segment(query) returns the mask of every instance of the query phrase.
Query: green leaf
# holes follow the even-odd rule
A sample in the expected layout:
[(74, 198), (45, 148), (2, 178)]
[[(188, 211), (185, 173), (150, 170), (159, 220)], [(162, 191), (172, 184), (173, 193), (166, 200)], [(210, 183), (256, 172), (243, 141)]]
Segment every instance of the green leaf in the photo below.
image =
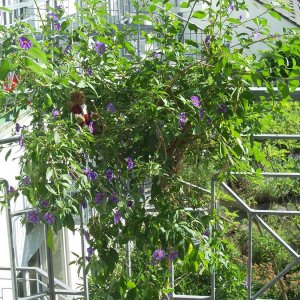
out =
[(280, 14), (274, 11), (270, 11), (269, 14), (273, 17), (280, 21), (281, 21), (281, 17)]
[(46, 179), (48, 182), (51, 178), (53, 174), (53, 172), (52, 168), (48, 167), (46, 173)]
[(3, 11), (10, 13), (12, 12), (12, 10), (6, 7), (0, 7), (0, 10)]
[(5, 80), (7, 75), (11, 70), (10, 68), (10, 64), (7, 60), (3, 60), (0, 64), (0, 80)]
[(289, 87), (288, 84), (281, 82), (279, 82), (278, 85), (278, 89), (281, 94), (283, 98), (285, 98), (289, 97), (290, 93), (289, 91)]
[(5, 158), (5, 160), (6, 162), (11, 153), (12, 149), (11, 149), (6, 153)]
[(196, 34), (198, 32), (199, 28), (196, 24), (190, 23), (188, 25), (189, 30), (194, 31)]
[(83, 80), (82, 80), (78, 83), (77, 87), (80, 89), (83, 89), (87, 87), (87, 85), (85, 81)]
[(45, 185), (45, 186), (47, 190), (51, 193), (55, 195), (57, 195), (57, 192), (48, 184)]
[(180, 8), (188, 8), (189, 7), (189, 3), (187, 2), (183, 2), (180, 4)]
[(25, 52), (31, 57), (35, 59), (37, 59), (42, 62), (46, 64), (48, 64), (48, 61), (46, 53), (40, 49), (39, 49), (35, 47), (32, 47)]
[(169, 3), (166, 3), (165, 7), (166, 11), (169, 11), (172, 7), (173, 5), (172, 4), (168, 2)]
[(131, 43), (130, 43), (126, 41), (124, 41), (124, 46), (129, 54), (134, 55), (135, 55), (135, 50)]
[(55, 249), (54, 244), (53, 237), (53, 233), (50, 227), (48, 227), (47, 234), (47, 244), (49, 248), (50, 248), (53, 253)]
[(60, 136), (56, 130), (54, 133), (54, 140), (55, 144), (59, 144), (60, 142)]
[(133, 282), (128, 280), (127, 283), (127, 287), (130, 289), (132, 289), (136, 287), (136, 284)]
[(239, 24), (242, 22), (238, 19), (234, 18), (228, 18), (228, 20), (230, 23)]
[(154, 5), (150, 5), (149, 8), (149, 12), (151, 13), (155, 11), (156, 10), (156, 6)]
[(75, 223), (73, 218), (71, 214), (69, 214), (65, 216), (64, 219), (64, 226), (65, 226), (70, 230), (74, 232), (75, 228)]
[(206, 13), (202, 11), (196, 11), (193, 15), (193, 17), (198, 19), (202, 19), (206, 17)]
[(185, 43), (194, 47), (199, 48), (199, 47), (198, 43), (193, 40), (188, 39), (184, 41), (187, 42)]

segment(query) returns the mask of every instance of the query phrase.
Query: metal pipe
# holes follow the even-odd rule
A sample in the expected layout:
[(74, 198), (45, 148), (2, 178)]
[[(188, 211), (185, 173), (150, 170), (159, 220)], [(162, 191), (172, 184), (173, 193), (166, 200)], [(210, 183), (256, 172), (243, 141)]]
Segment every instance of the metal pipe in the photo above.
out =
[(246, 281), (246, 285), (248, 288), (248, 300), (252, 299), (251, 298), (252, 292), (252, 216), (250, 213), (248, 216), (249, 223), (248, 226), (248, 267)]
[[(8, 240), (9, 252), (10, 256), (11, 272), (12, 288), (13, 300), (17, 300), (18, 299), (18, 295), (16, 270), (15, 253), (13, 237), (13, 232), (11, 216), (11, 210), (10, 201), (7, 201), (6, 215), (7, 221)], [(7, 180), (3, 179), (0, 179), (0, 183), (4, 185), (4, 192), (3, 190), (4, 195), (8, 195), (8, 184)]]
[(254, 210), (254, 213), (261, 215), (300, 215), (300, 211), (287, 211), (277, 210), (279, 211), (273, 210)]
[(34, 209), (32, 208), (29, 209), (19, 210), (12, 213), (11, 214), (12, 219), (14, 217), (15, 217), (26, 214), (27, 213), (28, 213)]
[(22, 271), (23, 281), (23, 287), (24, 295), (26, 296), (30, 296), (30, 285), (29, 272), (27, 271)]
[(83, 228), (83, 209), (81, 206), (80, 211), (80, 221), (81, 239), (81, 248), (83, 263), (83, 269), (82, 267), (83, 273), (83, 280), (84, 294), (84, 298), (85, 300), (89, 300), (88, 284), (86, 270), (86, 260), (85, 245), (85, 241), (83, 233), (84, 229)]
[(175, 296), (175, 288), (174, 267), (173, 261), (170, 258), (168, 261), (169, 265), (170, 281), (170, 285), (173, 290), (173, 291), (169, 293), (169, 296), (170, 300), (176, 299), (174, 298)]
[(130, 243), (132, 242), (128, 241), (128, 243), (126, 245), (126, 266), (127, 276), (130, 277), (132, 276), (132, 272), (131, 259), (131, 247)]
[(13, 136), (15, 137), (3, 138), (5, 139), (0, 139), (0, 144), (8, 144), (16, 142), (19, 140), (19, 136)]
[[(55, 291), (54, 276), (53, 259), (52, 252), (49, 246), (47, 244), (46, 256), (47, 260), (48, 282), (48, 290), (49, 300), (55, 300)], [(46, 242), (47, 240), (48, 242), (48, 227), (46, 224), (45, 229)]]
[(262, 220), (259, 216), (255, 215), (254, 217), (269, 233), (279, 242), (294, 256), (297, 258), (298, 257), (299, 257), (298, 253), (294, 250), (278, 235), (266, 222)]
[(72, 290), (56, 289), (55, 290), (55, 294), (58, 295), (75, 295), (84, 296), (84, 292), (80, 291)]
[(174, 295), (174, 298), (172, 299), (183, 300), (214, 300), (210, 297), (212, 296), (202, 296), (186, 295)]
[(224, 187), (226, 191), (230, 193), (231, 197), (232, 195), (234, 199), (237, 200), (240, 205), (245, 209), (248, 214), (251, 214), (255, 211), (252, 209), (245, 203), (243, 201), (227, 184), (223, 182), (222, 181), (222, 186)]
[[(271, 177), (278, 178), (300, 178), (300, 173), (292, 173), (268, 172), (263, 172), (258, 175), (260, 175), (269, 178), (273, 178)], [(230, 174), (237, 176), (242, 176), (249, 175), (256, 176), (256, 173), (252, 172), (230, 172)]]
[(265, 177), (269, 177), (282, 178), (300, 178), (300, 173), (276, 173), (266, 172), (262, 172), (261, 175)]
[(270, 140), (287, 139), (291, 139), (300, 140), (300, 135), (298, 134), (256, 134), (252, 135), (242, 134), (241, 137), (249, 137), (254, 139), (255, 140)]
[(48, 296), (48, 294), (46, 293), (38, 293), (40, 294), (36, 294), (31, 296), (18, 298), (18, 300), (34, 300), (39, 299), (39, 298)]
[(181, 182), (187, 185), (200, 190), (204, 192), (204, 193), (211, 194), (211, 191), (208, 190), (201, 187), (195, 185), (191, 183), (187, 182), (183, 180), (178, 180)]
[[(217, 203), (216, 205), (215, 193), (216, 187), (217, 175), (213, 175), (211, 181), (211, 212), (212, 214), (214, 210), (218, 208)], [(211, 292), (210, 299), (215, 300), (216, 294), (216, 274), (215, 269), (214, 267), (211, 276)], [(212, 235), (211, 231), (209, 234)], [(215, 251), (214, 249), (213, 251)]]
[(257, 297), (264, 293), (266, 290), (272, 286), (283, 276), (291, 269), (295, 266), (300, 262), (300, 258), (299, 257), (296, 259), (291, 263), (283, 270), (279, 273), (270, 281), (262, 288), (253, 296), (252, 296), (250, 300), (254, 300), (258, 298)]

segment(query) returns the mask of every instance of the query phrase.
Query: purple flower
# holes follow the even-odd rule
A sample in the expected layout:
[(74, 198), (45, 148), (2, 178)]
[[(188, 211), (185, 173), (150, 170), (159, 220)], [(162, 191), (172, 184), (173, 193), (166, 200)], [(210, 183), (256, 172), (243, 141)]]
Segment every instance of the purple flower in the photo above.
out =
[(105, 198), (107, 196), (102, 192), (98, 192), (95, 196), (94, 200), (96, 204), (101, 204)]
[(229, 49), (230, 49), (231, 45), (231, 43), (229, 42), (224, 45)]
[(205, 111), (203, 107), (201, 107), (199, 112), (199, 116), (201, 120), (203, 120)]
[(90, 235), (88, 231), (86, 230), (84, 230), (83, 233), (86, 241), (88, 242), (90, 238)]
[(210, 42), (211, 36), (209, 35), (207, 35), (204, 41), (204, 42), (207, 46)]
[(154, 51), (153, 54), (154, 57), (157, 58), (159, 57), (159, 53), (158, 53)]
[(112, 182), (112, 181), (114, 177), (113, 171), (111, 169), (107, 169), (104, 173), (104, 175), (105, 175), (107, 180), (110, 182)]
[(58, 21), (58, 16), (53, 12), (51, 12), (47, 14), (47, 16), (50, 20), (57, 21)]
[(87, 72), (88, 76), (92, 76), (93, 72), (91, 68), (89, 67), (87, 70)]
[(206, 228), (206, 229), (202, 236), (205, 237), (209, 237), (210, 233), (210, 232), (209, 228)]
[(200, 101), (198, 97), (196, 96), (191, 96), (191, 100), (194, 107), (199, 107), (200, 105)]
[(235, 8), (233, 3), (230, 3), (229, 7), (230, 13), (235, 9), (233, 8)]
[(187, 121), (186, 116), (188, 115), (184, 112), (181, 112), (179, 116), (179, 125), (181, 128), (183, 124), (184, 125)]
[(253, 35), (254, 39), (258, 40), (260, 38), (261, 34), (259, 32), (255, 32)]
[(224, 104), (219, 105), (219, 107), (218, 111), (221, 113), (225, 114), (226, 113), (228, 109), (227, 105), (223, 103)]
[(16, 123), (15, 128), (16, 132), (19, 133), (21, 128), (20, 124), (18, 123)]
[(16, 190), (11, 186), (9, 186), (8, 191), (8, 193), (12, 193)]
[(57, 22), (53, 23), (53, 29), (57, 31), (59, 31), (61, 28), (61, 24)]
[(249, 287), (249, 279), (247, 274), (245, 281), (245, 288), (248, 289)]
[(95, 171), (91, 171), (87, 174), (87, 178), (92, 181), (96, 181), (98, 176), (98, 175)]
[(109, 200), (114, 203), (117, 203), (118, 201), (117, 194), (114, 190), (110, 196), (109, 195)]
[(50, 225), (54, 223), (55, 220), (55, 216), (50, 212), (48, 212), (44, 214), (43, 219), (44, 219), (46, 223)]
[(22, 148), (24, 144), (23, 141), (23, 137), (21, 134), (18, 138), (18, 143)]
[(23, 179), (23, 185), (29, 185), (31, 182), (30, 178), (27, 176), (26, 175)]
[(49, 201), (45, 200), (42, 200), (40, 201), (41, 207), (46, 208), (49, 206)]
[(169, 254), (169, 256), (168, 256), (170, 260), (174, 261), (175, 260), (178, 258), (178, 252), (176, 250), (172, 250)]
[(127, 169), (130, 170), (134, 168), (134, 162), (132, 158), (131, 157), (127, 157), (129, 158), (126, 158), (127, 165)]
[(89, 257), (93, 255), (95, 250), (91, 247), (89, 247), (88, 246), (87, 251)]
[(87, 176), (89, 176), (87, 175), (91, 172), (89, 168), (84, 168), (83, 170), (83, 174)]
[(239, 18), (239, 20), (242, 20), (242, 15), (240, 15)]
[(32, 210), (34, 211), (30, 211), (27, 216), (28, 223), (29, 222), (35, 224), (37, 224), (38, 223), (40, 219), (40, 215), (38, 211), (39, 210)]
[(152, 260), (151, 261), (152, 265), (154, 265), (158, 263), (163, 260), (166, 256), (166, 254), (164, 250), (158, 249), (156, 250), (155, 250), (152, 256)]
[(115, 105), (114, 104), (110, 102), (110, 104), (109, 102), (106, 106), (106, 110), (112, 113), (115, 113), (116, 111)]
[(209, 116), (207, 120), (208, 124), (212, 124), (212, 120)]
[(95, 51), (97, 52), (99, 56), (103, 55), (106, 50), (106, 45), (104, 43), (100, 42), (96, 42), (95, 45)]
[(72, 45), (70, 44), (65, 48), (64, 53), (66, 54), (70, 53), (70, 52), (72, 49)]
[(133, 201), (131, 200), (130, 199), (127, 203), (127, 207), (131, 208), (132, 206), (133, 208)]
[(118, 209), (114, 214), (114, 224), (118, 224), (120, 221), (122, 216), (120, 211)]
[(94, 132), (94, 123), (92, 122), (90, 122), (88, 126), (89, 126), (89, 130), (92, 135)]
[(22, 49), (27, 50), (31, 48), (32, 47), (32, 43), (29, 39), (25, 37), (21, 37), (20, 39), (19, 37), (19, 44)]
[(53, 110), (52, 112), (52, 116), (55, 118), (59, 115), (59, 111), (57, 110)]
[(87, 208), (87, 204), (86, 201), (81, 201), (80, 203), (83, 209), (86, 209)]

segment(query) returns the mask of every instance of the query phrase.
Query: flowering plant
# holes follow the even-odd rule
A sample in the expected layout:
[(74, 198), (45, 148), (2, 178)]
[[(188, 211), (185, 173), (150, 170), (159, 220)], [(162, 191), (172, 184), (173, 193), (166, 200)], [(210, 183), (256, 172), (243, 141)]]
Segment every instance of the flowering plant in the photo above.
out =
[[(15, 121), (21, 109), (28, 109), (32, 117), (31, 127), (21, 127), (18, 123), (24, 154), (20, 159), (21, 174), (18, 192), (23, 193), (35, 209), (26, 217), (30, 223), (44, 222), (50, 225), (51, 230), (58, 231), (64, 226), (76, 231), (74, 219), (88, 205), (93, 211), (84, 234), (89, 244), (87, 258), (92, 282), (98, 282), (104, 288), (105, 298), (122, 299), (157, 299), (171, 292), (168, 262), (185, 262), (187, 272), (197, 272), (200, 267), (212, 272), (215, 264), (228, 264), (228, 256), (223, 253), (226, 242), (223, 231), (214, 231), (216, 222), (222, 223), (214, 211), (199, 218), (198, 214), (186, 210), (188, 206), (209, 208), (209, 201), (204, 194), (186, 192), (182, 177), (186, 158), (190, 156), (214, 162), (214, 168), (222, 176), (232, 170), (251, 170), (251, 160), (253, 153), (242, 145), (242, 134), (251, 134), (259, 131), (259, 116), (271, 107), (256, 101), (249, 87), (266, 84), (270, 97), (277, 98), (268, 80), (269, 70), (261, 69), (261, 64), (247, 50), (257, 43), (273, 43), (275, 39), (269, 32), (261, 18), (254, 18), (254, 24), (233, 13), (246, 11), (245, 3), (236, 1), (219, 3), (220, 8), (217, 12), (211, 5), (203, 11), (193, 9), (198, 1), (182, 2), (181, 7), (191, 9), (190, 16), (199, 21), (205, 18), (209, 23), (202, 29), (194, 23), (186, 23), (169, 11), (172, 6), (168, 1), (132, 1), (136, 10), (131, 25), (108, 23), (109, 14), (104, 7), (104, 1), (86, 0), (76, 16), (64, 16), (61, 8), (57, 8), (47, 15), (42, 27), (44, 39), (38, 40), (41, 32), (20, 22), (11, 28), (2, 27), (0, 58), (0, 81), (10, 70), (18, 70), (23, 79), (14, 93)], [(64, 105), (74, 89), (83, 90), (100, 116), (96, 120), (101, 126), (100, 133), (92, 135), (87, 127), (80, 128), (69, 116), (69, 109)], [(129, 279), (125, 266), (124, 244), (134, 241), (133, 255), (139, 268)], [(147, 47), (141, 51), (131, 39), (135, 35), (142, 35)], [(289, 93), (284, 85), (278, 84), (280, 99), (289, 99)], [(140, 24), (149, 24), (152, 32), (138, 31)], [(186, 37), (184, 30), (200, 38), (196, 41)], [(278, 17), (272, 7), (266, 6), (267, 11)], [(290, 72), (291, 79), (299, 74), (294, 70)], [(2, 90), (0, 96), (2, 100), (8, 95)], [(238, 28), (245, 30), (242, 34), (236, 34)], [(209, 237), (203, 234), (209, 226)], [(28, 96), (32, 100), (28, 108)], [(47, 207), (41, 199), (46, 199)]]

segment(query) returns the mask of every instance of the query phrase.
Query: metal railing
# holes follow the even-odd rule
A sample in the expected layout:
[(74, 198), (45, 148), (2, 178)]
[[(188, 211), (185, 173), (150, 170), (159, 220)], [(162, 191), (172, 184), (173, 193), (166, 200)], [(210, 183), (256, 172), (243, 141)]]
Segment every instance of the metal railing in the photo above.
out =
[[(72, 299), (84, 298), (85, 300), (89, 300), (87, 276), (85, 265), (85, 242), (82, 234), (81, 236), (81, 248), (84, 266), (83, 267), (83, 291), (74, 290), (70, 288), (62, 282), (58, 280), (54, 277), (53, 258), (51, 249), (48, 246), (46, 253), (47, 273), (39, 268), (31, 267), (16, 267), (16, 261), (15, 248), (13, 235), (12, 218), (28, 213), (28, 209), (14, 212), (11, 212), (10, 201), (8, 201), (6, 211), (8, 233), (8, 237), (10, 261), (11, 268), (0, 268), (0, 271), (11, 271), (12, 292), (13, 300), (20, 300), (43, 299), (43, 296), (50, 300), (56, 300), (56, 296), (59, 295), (64, 299), (68, 300), (71, 298), (64, 298), (64, 295), (74, 296)], [(23, 290), (25, 297), (18, 297), (18, 281), (22, 280), (23, 286)], [(0, 183), (4, 188), (4, 195), (8, 195), (8, 182), (4, 179), (0, 179)], [(37, 293), (30, 295), (31, 291), (28, 283), (32, 281), (36, 282), (36, 289)], [(81, 210), (80, 225), (80, 229), (83, 233), (83, 223), (82, 212)], [(36, 277), (30, 279), (29, 272), (36, 272)], [(15, 141), (15, 138), (4, 141), (10, 143)], [(47, 237), (47, 226), (45, 226), (45, 237)], [(22, 275), (21, 279), (18, 277), (21, 271)], [(0, 144), (4, 144), (1, 140)]]
[[(19, 290), (21, 290), (22, 297), (18, 297), (18, 300), (41, 299), (48, 299), (49, 292), (48, 291), (48, 284), (47, 284), (49, 280), (48, 273), (39, 268), (35, 267), (17, 267), (16, 270), (18, 272), (17, 281), (17, 285)], [(71, 289), (65, 284), (57, 279), (54, 279), (55, 291), (55, 295), (60, 295), (60, 299), (70, 300), (69, 296), (73, 296), (72, 299), (82, 299), (83, 293), (84, 292)], [(11, 268), (7, 267), (0, 267), (0, 271), (11, 271)], [(0, 278), (0, 280), (11, 280), (11, 278)], [(3, 294), (4, 293), (0, 294), (0, 299), (7, 300), (3, 298)], [(36, 292), (32, 296), (32, 290)]]
[[(294, 267), (300, 264), (300, 253), (298, 253), (280, 236), (260, 217), (263, 216), (270, 216), (274, 215), (281, 216), (300, 216), (300, 210), (293, 211), (285, 210), (261, 210), (252, 208), (245, 203), (224, 181), (221, 185), (227, 193), (233, 197), (239, 204), (244, 212), (246, 212), (248, 217), (248, 254), (247, 281), (248, 291), (247, 300), (255, 300), (274, 285)], [(284, 248), (295, 259), (253, 295), (252, 290), (252, 269), (253, 247), (253, 237), (252, 226), (254, 220), (259, 224), (279, 242)], [(257, 140), (268, 140), (291, 139), (300, 141), (300, 135), (263, 134), (261, 135), (254, 135), (253, 138)], [(296, 179), (300, 178), (300, 173), (278, 173), (264, 172), (260, 175), (267, 178), (285, 178)], [(212, 201), (215, 202), (215, 206), (218, 210), (218, 206), (215, 197), (214, 187), (217, 181), (215, 177), (212, 180)], [(233, 175), (241, 177), (249, 173), (233, 173)]]

